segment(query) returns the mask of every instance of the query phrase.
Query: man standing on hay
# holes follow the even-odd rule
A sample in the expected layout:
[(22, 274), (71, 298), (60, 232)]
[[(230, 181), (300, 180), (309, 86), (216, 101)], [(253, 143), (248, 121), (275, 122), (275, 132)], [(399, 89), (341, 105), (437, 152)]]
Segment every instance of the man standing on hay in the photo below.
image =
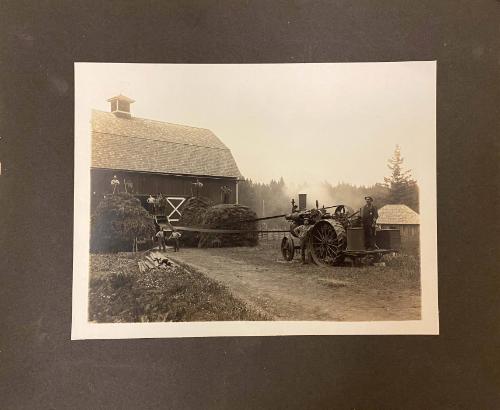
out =
[(118, 189), (118, 187), (120, 184), (119, 180), (118, 180), (116, 175), (114, 175), (112, 180), (111, 181), (111, 185), (113, 189), (113, 195), (115, 194)]
[(229, 202), (230, 196), (232, 191), (231, 188), (225, 185), (221, 187), (221, 200), (223, 204), (228, 204)]
[(149, 196), (147, 199), (148, 209), (151, 214), (155, 214), (155, 202), (156, 202), (155, 198), (151, 195), (149, 195)]
[(373, 204), (373, 199), (370, 195), (365, 197), (366, 204), (361, 210), (361, 215), (364, 232), (365, 244), (365, 248), (368, 250), (374, 250), (378, 248), (375, 242), (376, 228), (376, 222), (378, 218), (378, 212), (377, 208)]

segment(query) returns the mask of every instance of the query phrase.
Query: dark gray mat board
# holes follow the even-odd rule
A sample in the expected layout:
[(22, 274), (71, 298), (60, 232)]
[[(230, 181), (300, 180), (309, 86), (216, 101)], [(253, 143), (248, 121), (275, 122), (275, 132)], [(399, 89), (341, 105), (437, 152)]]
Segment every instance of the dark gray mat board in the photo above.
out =
[[(0, 273), (0, 396), (3, 408), (143, 409), (150, 408), (341, 408), (371, 409), (392, 408), (498, 408), (500, 375), (497, 242), (498, 234), (498, 166), (500, 42), (500, 3), (496, 1), (381, 1), (219, 1), (123, 2), (3, 1), (0, 5), (0, 159), (3, 173), (0, 177), (1, 224)], [(440, 336), (288, 337), (70, 341), (72, 274), (74, 61), (195, 63), (249, 63), (403, 61), (408, 60), (437, 60), (437, 119)]]

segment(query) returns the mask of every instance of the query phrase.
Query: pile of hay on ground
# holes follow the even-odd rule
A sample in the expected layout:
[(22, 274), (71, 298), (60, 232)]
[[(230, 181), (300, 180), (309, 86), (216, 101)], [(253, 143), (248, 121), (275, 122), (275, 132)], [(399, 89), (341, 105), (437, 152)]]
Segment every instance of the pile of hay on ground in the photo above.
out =
[(142, 207), (140, 200), (128, 193), (117, 193), (119, 194), (108, 195), (100, 202), (91, 218), (91, 226), (90, 249), (93, 253), (109, 252), (130, 251), (132, 250), (135, 239), (143, 241), (151, 238), (154, 234), (154, 229), (153, 220), (149, 213)]
[[(190, 197), (185, 203), (182, 208), (182, 215), (178, 223), (180, 226), (193, 227), (199, 227), (202, 225), (204, 216), (208, 208), (213, 205), (210, 199), (202, 197)], [(183, 246), (191, 246), (195, 247), (198, 245), (200, 238), (200, 232), (194, 232), (184, 231), (182, 234), (182, 242)]]
[[(206, 210), (201, 227), (213, 229), (226, 229), (257, 230), (257, 222), (241, 222), (257, 218), (256, 213), (246, 206), (235, 204), (220, 204), (211, 207)], [(226, 234), (216, 233), (201, 233), (198, 247), (202, 248), (215, 247), (254, 246), (258, 244), (258, 232), (247, 232), (245, 233)]]

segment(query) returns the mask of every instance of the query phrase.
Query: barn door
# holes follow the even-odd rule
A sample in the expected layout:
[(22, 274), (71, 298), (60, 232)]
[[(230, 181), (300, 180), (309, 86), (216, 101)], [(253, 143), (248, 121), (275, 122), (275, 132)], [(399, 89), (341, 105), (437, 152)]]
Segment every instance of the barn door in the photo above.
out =
[(166, 197), (166, 202), (167, 202), (166, 206), (165, 215), (169, 216), (168, 217), (168, 220), (172, 222), (178, 222), (181, 216), (180, 208), (187, 198), (183, 197)]

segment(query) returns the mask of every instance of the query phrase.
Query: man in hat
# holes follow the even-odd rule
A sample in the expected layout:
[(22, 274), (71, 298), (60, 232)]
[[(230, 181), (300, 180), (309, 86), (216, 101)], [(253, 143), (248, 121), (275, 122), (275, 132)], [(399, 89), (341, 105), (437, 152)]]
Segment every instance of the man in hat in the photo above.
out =
[(150, 213), (153, 214), (155, 213), (155, 207), (156, 199), (151, 195), (149, 195), (148, 199), (147, 197), (147, 202), (149, 210)]
[(308, 232), (311, 227), (309, 218), (305, 217), (303, 225), (300, 225), (294, 230), (300, 241), (301, 257), (302, 264), (308, 264), (310, 257), (309, 252), (307, 252), (307, 244)]
[(221, 197), (222, 203), (227, 204), (229, 203), (230, 195), (232, 191), (231, 188), (226, 185), (225, 185), (221, 187)]
[(199, 192), (202, 187), (203, 189), (203, 183), (196, 179), (196, 182), (193, 182), (192, 184), (194, 188), (194, 192), (193, 193), (193, 188), (191, 189), (192, 191), (192, 196), (199, 197)]
[(165, 251), (166, 249), (166, 230), (163, 228), (157, 232), (156, 236), (158, 240), (158, 249), (161, 250)]
[(378, 212), (377, 208), (373, 204), (373, 199), (370, 195), (365, 197), (366, 204), (361, 210), (361, 217), (364, 231), (365, 243), (365, 248), (368, 250), (373, 250), (377, 248), (375, 241), (376, 226), (376, 222), (378, 218)]
[(176, 231), (174, 227), (169, 239), (172, 239), (174, 246), (174, 252), (178, 252), (180, 247), (180, 237), (182, 236), (180, 232)]

